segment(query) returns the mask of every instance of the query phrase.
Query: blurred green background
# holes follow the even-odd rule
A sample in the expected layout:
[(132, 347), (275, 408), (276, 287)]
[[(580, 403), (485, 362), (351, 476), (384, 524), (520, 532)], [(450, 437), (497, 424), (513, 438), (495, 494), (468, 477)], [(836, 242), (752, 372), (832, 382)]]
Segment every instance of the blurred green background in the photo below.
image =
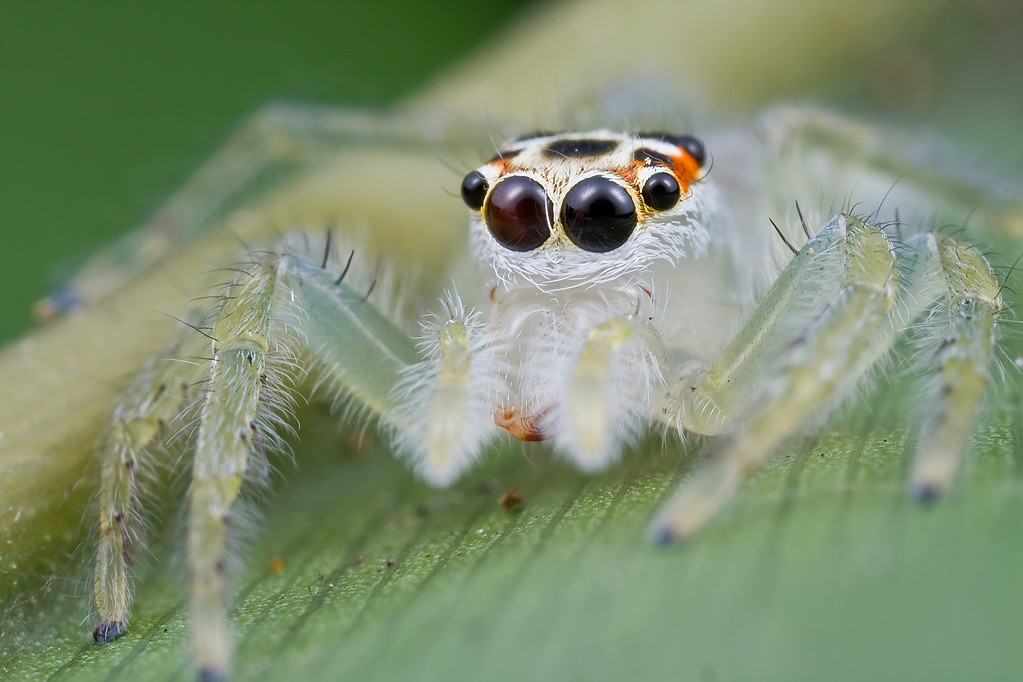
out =
[(0, 5), (0, 236), (0, 344), (32, 325), (30, 308), (93, 250), (144, 220), (218, 145), (240, 120), (271, 98), (370, 106), (387, 104), (499, 29), (526, 4), (523, 0), (389, 2), (25, 2), (4, 0)]
[[(210, 154), (241, 119), (272, 98), (355, 105), (386, 105), (506, 26), (530, 4), (521, 0), (407, 2), (89, 2), (26, 2), (0, 1), (0, 319), (0, 344), (31, 326), (30, 304), (51, 291), (88, 253), (144, 220)], [(855, 112), (874, 112), (937, 128), (993, 165), (997, 174), (1019, 174), (1023, 159), (1018, 127), (1023, 118), (1023, 88), (1019, 87), (1023, 48), (1023, 12), (1018, 0), (920, 1), (914, 22), (878, 23), (874, 39), (843, 63), (806, 63), (774, 77), (751, 75), (742, 91), (715, 92), (709, 99), (739, 112), (771, 99), (810, 99)], [(798, 52), (808, 48), (778, 43), (769, 49)], [(808, 44), (831, 38), (806, 34)], [(699, 26), (680, 27), (680, 39)], [(758, 33), (771, 35), (772, 26), (763, 26)], [(860, 5), (877, 10), (878, 2)]]

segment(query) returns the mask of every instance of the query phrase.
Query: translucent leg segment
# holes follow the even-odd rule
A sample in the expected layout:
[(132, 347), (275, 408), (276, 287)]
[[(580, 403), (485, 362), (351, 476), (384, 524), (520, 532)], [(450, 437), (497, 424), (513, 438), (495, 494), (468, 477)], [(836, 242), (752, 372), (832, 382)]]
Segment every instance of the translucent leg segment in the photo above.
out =
[(201, 414), (194, 461), (188, 515), (187, 551), (191, 580), (191, 620), (192, 644), (201, 676), (213, 679), (227, 674), (231, 648), (224, 606), (224, 594), (227, 588), (227, 542), (231, 524), (231, 508), (241, 490), (253, 445), (268, 433), (266, 401), (271, 399), (266, 390), (280, 385), (292, 357), (286, 336), (272, 318), (277, 277), (275, 260), (257, 266), (251, 276), (243, 275), (230, 289), (222, 301), (213, 329), (214, 346), (211, 371)]
[(227, 551), (231, 532), (231, 510), (246, 479), (259, 476), (248, 463), (251, 455), (262, 456), (264, 449), (276, 446), (281, 422), (292, 410), (285, 389), (294, 379), (294, 358), (299, 346), (305, 344), (313, 362), (321, 365), (332, 382), (331, 390), (351, 396), (394, 427), (396, 408), (390, 392), (403, 367), (416, 356), (408, 338), (366, 301), (366, 292), (356, 292), (334, 274), (292, 255), (267, 257), (232, 285), (217, 311), (213, 329), (214, 357), (199, 425), (189, 506), (187, 551), (191, 577), (191, 617), (193, 650), (203, 679), (217, 679), (227, 674), (230, 661), (230, 637), (225, 611)]
[[(96, 254), (58, 292), (36, 305), (36, 315), (44, 320), (94, 302), (122, 288), (135, 276), (194, 241), (223, 226), (222, 217), (250, 207), (254, 196), (265, 197), (288, 191), (289, 187), (325, 162), (371, 153), (377, 158), (387, 148), (389, 162), (402, 169), (399, 159), (410, 159), (414, 171), (424, 171), (414, 162), (429, 159), (429, 170), (435, 172), (435, 159), (450, 152), (450, 143), (465, 133), (448, 129), (433, 138), (403, 118), (353, 110), (327, 110), (321, 107), (276, 103), (263, 108), (244, 123), (223, 148), (202, 167), (193, 178), (168, 200), (143, 227)], [(319, 217), (339, 214), (337, 205), (328, 201), (335, 195), (344, 195), (347, 188), (331, 184), (329, 193), (302, 197), (304, 205), (313, 202), (310, 214)], [(305, 215), (280, 215), (285, 225), (302, 223)], [(251, 244), (257, 235), (247, 234), (244, 239)], [(344, 176), (348, 185), (359, 184)], [(273, 236), (265, 231), (263, 239)]]
[(768, 375), (777, 364), (778, 353), (820, 316), (829, 302), (825, 293), (835, 290), (846, 275), (846, 217), (840, 216), (823, 229), (795, 255), (757, 306), (751, 317), (710, 368), (697, 364), (683, 369), (670, 387), (660, 417), (679, 430), (708, 435), (724, 432), (748, 407), (761, 383), (748, 379)]
[[(701, 526), (734, 492), (744, 476), (764, 462), (784, 439), (792, 435), (815, 409), (848, 391), (891, 344), (893, 329), (890, 320), (899, 279), (895, 254), (885, 236), (876, 228), (850, 217), (839, 215), (821, 234), (834, 242), (832, 248), (842, 256), (841, 279), (830, 288), (837, 293), (821, 313), (789, 346), (786, 368), (770, 382), (762, 395), (756, 400), (742, 428), (723, 437), (712, 457), (712, 462), (665, 507), (654, 520), (652, 533), (660, 542), (684, 538)], [(758, 329), (745, 329), (741, 335), (753, 339), (763, 336)], [(796, 268), (813, 267), (813, 258), (789, 265)], [(717, 375), (713, 368), (708, 376)]]
[(925, 332), (920, 335), (923, 352), (927, 361), (920, 399), (923, 417), (917, 451), (909, 482), (911, 493), (920, 499), (929, 500), (947, 490), (958, 472), (975, 418), (990, 384), (998, 317), (1002, 308), (1001, 291), (988, 263), (975, 248), (948, 237), (937, 236), (935, 247), (946, 288), (924, 326)]
[(368, 301), (368, 289), (354, 289), (346, 280), (300, 257), (283, 256), (281, 268), (281, 281), (287, 291), (283, 297), (297, 313), (292, 317), (312, 359), (322, 370), (326, 389), (335, 396), (342, 396), (381, 421), (384, 425), (397, 429), (407, 428), (408, 424), (399, 410), (400, 400), (392, 390), (404, 368), (420, 359), (409, 335)]
[[(684, 538), (700, 527), (732, 494), (747, 474), (762, 464), (784, 440), (796, 432), (810, 414), (849, 392), (862, 375), (891, 347), (898, 334), (924, 313), (928, 314), (916, 341), (925, 360), (921, 369), (920, 438), (910, 485), (915, 495), (926, 500), (945, 490), (956, 476), (973, 422), (989, 386), (1001, 300), (999, 286), (985, 258), (974, 248), (942, 235), (924, 234), (909, 241), (897, 257), (891, 242), (880, 230), (858, 220), (840, 215), (803, 248), (768, 294), (765, 303), (719, 360), (689, 391), (707, 404), (740, 406), (735, 418), (722, 410), (716, 425), (739, 421), (741, 426), (727, 432), (711, 456), (711, 463), (662, 510), (653, 523), (652, 533), (661, 542)], [(841, 279), (829, 286), (826, 278), (817, 282), (818, 288), (839, 292), (819, 313), (812, 293), (796, 296), (792, 283), (832, 270), (826, 259), (839, 255)], [(773, 376), (755, 358), (784, 352), (788, 359), (782, 372)], [(792, 329), (792, 320), (806, 320), (811, 311), (810, 322), (788, 343), (777, 345)], [(742, 387), (767, 382), (764, 391), (750, 402)], [(669, 394), (669, 406), (686, 408), (688, 404)], [(683, 424), (692, 418), (682, 409), (676, 417)]]
[(99, 498), (99, 535), (94, 578), (94, 593), (99, 619), (93, 637), (96, 642), (104, 642), (118, 636), (127, 625), (131, 602), (130, 574), (138, 542), (144, 530), (141, 501), (139, 491), (140, 481), (152, 467), (152, 453), (187, 403), (190, 388), (200, 376), (201, 366), (187, 361), (173, 361), (172, 357), (188, 357), (181, 342), (163, 350), (155, 361), (148, 362), (122, 394), (110, 426), (98, 450), (101, 479)]

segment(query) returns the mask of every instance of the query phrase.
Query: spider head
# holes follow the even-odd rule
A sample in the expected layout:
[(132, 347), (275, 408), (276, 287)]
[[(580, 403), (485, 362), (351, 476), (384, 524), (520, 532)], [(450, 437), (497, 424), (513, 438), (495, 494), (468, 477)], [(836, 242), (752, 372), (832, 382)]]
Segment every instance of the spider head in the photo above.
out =
[(708, 199), (697, 185), (706, 173), (704, 147), (696, 138), (659, 133), (623, 134), (603, 130), (587, 133), (557, 134), (539, 133), (514, 140), (504, 146), (494, 158), (465, 177), (460, 190), (464, 201), (473, 210), (472, 233), (474, 256), (483, 264), (492, 267), (500, 280), (511, 287), (528, 282), (541, 288), (560, 288), (604, 283), (646, 272), (655, 262), (677, 263), (682, 257), (701, 255), (709, 238), (704, 218)]

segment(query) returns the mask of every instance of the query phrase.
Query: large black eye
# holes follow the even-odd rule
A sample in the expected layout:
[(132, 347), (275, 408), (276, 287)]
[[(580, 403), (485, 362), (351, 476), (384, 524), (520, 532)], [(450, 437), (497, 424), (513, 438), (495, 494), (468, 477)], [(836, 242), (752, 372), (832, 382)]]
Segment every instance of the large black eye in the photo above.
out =
[(565, 198), (562, 217), (565, 230), (572, 242), (584, 250), (592, 252), (606, 252), (618, 248), (626, 242), (635, 228), (637, 221), (634, 203), (626, 190), (621, 186), (604, 177), (596, 176), (582, 180), (569, 190)]
[(515, 175), (506, 178), (497, 183), (491, 192), (485, 208), (485, 221), (490, 231), (498, 242), (510, 250), (523, 252), (532, 250), (540, 246), (548, 239), (553, 218), (553, 207), (543, 187), (536, 181), (528, 177)]
[(679, 200), (681, 193), (680, 185), (672, 174), (665, 172), (656, 172), (649, 177), (643, 187), (642, 196), (647, 205), (657, 211), (665, 211), (676, 205)]
[(479, 210), (483, 205), (489, 187), (486, 178), (478, 171), (472, 171), (464, 177), (461, 187), (461, 195), (466, 205), (474, 210)]

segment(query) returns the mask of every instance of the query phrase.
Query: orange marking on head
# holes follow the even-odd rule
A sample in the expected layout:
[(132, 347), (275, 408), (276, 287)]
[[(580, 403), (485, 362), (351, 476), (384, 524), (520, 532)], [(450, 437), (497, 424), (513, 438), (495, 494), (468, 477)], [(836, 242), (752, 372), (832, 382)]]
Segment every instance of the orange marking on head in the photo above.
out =
[(495, 158), (488, 162), (489, 166), (498, 170), (500, 178), (509, 173), (514, 170), (513, 163), (515, 156), (512, 156)]
[(675, 173), (681, 186), (683, 193), (688, 192), (690, 185), (702, 178), (702, 167), (690, 154), (685, 151), (680, 149), (679, 155), (672, 155), (673, 162), (672, 169)]
[(647, 166), (646, 162), (642, 160), (634, 160), (626, 166), (611, 171), (617, 173), (627, 182), (634, 187), (636, 187), (638, 178), (638, 174), (641, 169)]

